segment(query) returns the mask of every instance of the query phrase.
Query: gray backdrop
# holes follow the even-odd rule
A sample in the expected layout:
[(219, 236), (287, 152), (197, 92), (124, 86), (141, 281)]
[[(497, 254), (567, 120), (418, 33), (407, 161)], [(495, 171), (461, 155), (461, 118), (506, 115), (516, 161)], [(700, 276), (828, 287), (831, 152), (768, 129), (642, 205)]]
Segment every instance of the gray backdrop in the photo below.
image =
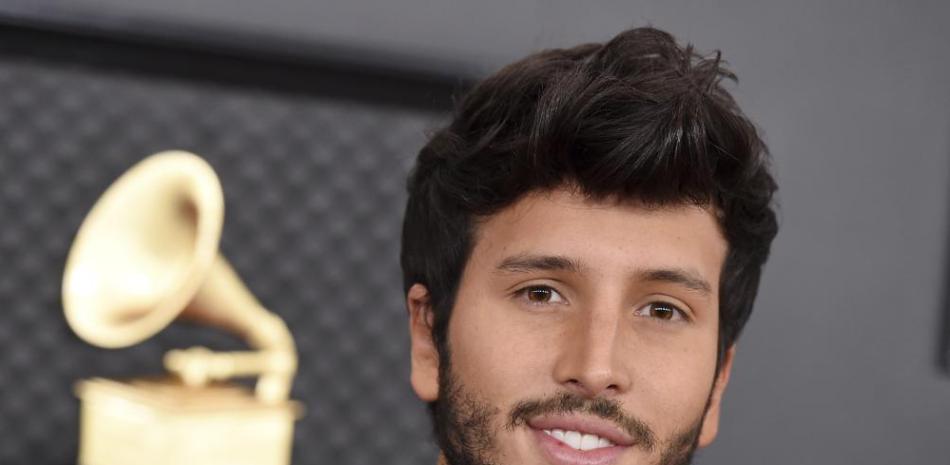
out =
[[(307, 93), (235, 80), (244, 68), (255, 68), (254, 77), (289, 73), (315, 81), (326, 73), (241, 59), (235, 62), (213, 56), (167, 53), (139, 46), (110, 51), (111, 45), (70, 36), (48, 41), (45, 34), (18, 33), (0, 26), (0, 324), (0, 464), (64, 465), (75, 462), (78, 433), (78, 402), (71, 388), (78, 379), (96, 376), (118, 378), (160, 374), (162, 356), (168, 349), (202, 345), (218, 350), (241, 350), (244, 342), (213, 329), (177, 324), (136, 346), (119, 350), (97, 349), (79, 340), (65, 324), (59, 291), (66, 254), (79, 224), (100, 194), (122, 172), (150, 153), (176, 148), (202, 154), (217, 171), (225, 191), (226, 211), (221, 250), (261, 301), (286, 321), (296, 341), (300, 363), (292, 394), (307, 410), (295, 427), (294, 465), (431, 463), (435, 451), (428, 441), (429, 424), (409, 390), (405, 311), (401, 299), (397, 247), (404, 201), (404, 181), (416, 148), (442, 114), (435, 109), (328, 95), (320, 84)], [(168, 67), (196, 70), (209, 64), (221, 74), (205, 80), (128, 67), (139, 55)], [(412, 93), (394, 77), (384, 82), (395, 93)], [(366, 80), (364, 74), (354, 73), (351, 81)]]
[(411, 58), (420, 69), (455, 69), (477, 75), (538, 48), (606, 39), (624, 27), (653, 23), (704, 49), (720, 48), (741, 79), (735, 95), (763, 130), (774, 155), (781, 189), (782, 228), (766, 273), (758, 305), (740, 347), (719, 440), (698, 458), (699, 464), (921, 464), (950, 462), (950, 379), (937, 369), (937, 347), (945, 302), (950, 156), (950, 7), (947, 2), (817, 1), (777, 2), (604, 1), (600, 2), (484, 0), (449, 6), (424, 0), (320, 3), (303, 0), (255, 2), (167, 0), (163, 2), (101, 0), (84, 2), (117, 17), (190, 22), (321, 42), (352, 44), (378, 51), (371, 59)]

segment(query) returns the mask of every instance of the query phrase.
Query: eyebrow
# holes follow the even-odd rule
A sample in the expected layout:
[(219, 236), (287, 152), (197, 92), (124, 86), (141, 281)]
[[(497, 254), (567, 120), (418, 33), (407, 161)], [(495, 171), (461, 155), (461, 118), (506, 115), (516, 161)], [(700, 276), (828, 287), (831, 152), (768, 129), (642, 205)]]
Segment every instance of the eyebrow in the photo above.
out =
[(638, 271), (639, 278), (645, 281), (663, 282), (680, 285), (708, 296), (712, 293), (712, 286), (699, 273), (689, 270), (677, 268), (672, 268), (668, 269), (649, 269)]
[(506, 258), (495, 268), (500, 271), (515, 273), (525, 273), (535, 271), (548, 271), (555, 270), (579, 273), (583, 267), (575, 260), (568, 257), (543, 255), (520, 254)]
[[(512, 273), (528, 273), (536, 271), (565, 271), (575, 273), (579, 273), (586, 268), (578, 261), (569, 257), (553, 255), (520, 254), (506, 258), (496, 267), (497, 271)], [(636, 274), (641, 281), (668, 283), (678, 285), (707, 296), (712, 294), (712, 285), (699, 273), (692, 270), (680, 268), (653, 268), (637, 270)]]

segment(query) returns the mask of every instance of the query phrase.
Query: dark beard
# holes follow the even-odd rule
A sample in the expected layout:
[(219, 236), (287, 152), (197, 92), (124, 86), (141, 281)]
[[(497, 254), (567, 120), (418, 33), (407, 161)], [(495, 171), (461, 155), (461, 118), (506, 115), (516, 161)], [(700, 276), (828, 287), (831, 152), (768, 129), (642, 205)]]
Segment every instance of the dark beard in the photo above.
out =
[[(495, 447), (495, 437), (492, 431), (492, 420), (501, 412), (498, 408), (487, 405), (465, 390), (450, 367), (450, 357), (444, 356), (439, 368), (439, 398), (429, 405), (436, 441), (448, 465), (496, 465), (491, 454)], [(645, 423), (624, 413), (617, 401), (601, 398), (589, 399), (570, 393), (563, 393), (547, 400), (521, 402), (512, 409), (505, 429), (511, 430), (522, 425), (529, 419), (538, 415), (552, 413), (584, 413), (600, 417), (619, 425), (635, 440), (637, 446), (652, 450), (659, 446), (651, 428)], [(662, 444), (663, 449), (658, 465), (689, 465), (697, 446), (702, 424), (711, 398), (711, 391), (703, 414), (695, 424)]]
[(494, 446), (494, 437), (491, 431), (492, 418), (500, 413), (499, 409), (483, 404), (462, 389), (448, 363), (450, 357), (440, 357), (445, 363), (440, 363), (439, 372), (439, 395), (436, 401), (428, 405), (433, 424), (435, 438), (447, 465), (495, 465), (488, 457)]

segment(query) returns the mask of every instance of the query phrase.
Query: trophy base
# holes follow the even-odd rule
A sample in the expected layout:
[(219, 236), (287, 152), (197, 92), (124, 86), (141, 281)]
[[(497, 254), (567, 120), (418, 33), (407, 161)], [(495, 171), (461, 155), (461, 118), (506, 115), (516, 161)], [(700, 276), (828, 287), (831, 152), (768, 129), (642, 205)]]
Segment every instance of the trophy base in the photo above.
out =
[(299, 404), (291, 401), (275, 404), (265, 404), (256, 399), (248, 389), (228, 383), (190, 388), (173, 379), (138, 379), (123, 381), (96, 378), (79, 381), (76, 390), (81, 402), (79, 465), (172, 465), (191, 464), (214, 465), (290, 465), (294, 421), (301, 413)]

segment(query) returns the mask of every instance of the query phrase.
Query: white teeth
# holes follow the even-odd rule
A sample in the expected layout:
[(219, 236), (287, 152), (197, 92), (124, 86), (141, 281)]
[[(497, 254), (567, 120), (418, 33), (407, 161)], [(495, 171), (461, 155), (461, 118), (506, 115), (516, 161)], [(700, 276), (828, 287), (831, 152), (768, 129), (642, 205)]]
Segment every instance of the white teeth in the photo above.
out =
[(585, 451), (594, 449), (598, 448), (598, 442), (600, 438), (594, 435), (584, 434), (581, 439), (580, 449)]
[(592, 434), (585, 434), (575, 431), (568, 431), (556, 429), (544, 430), (545, 433), (557, 439), (567, 445), (575, 449), (585, 451), (597, 449), (606, 447), (610, 447), (614, 445), (611, 441)]
[(564, 442), (571, 447), (575, 449), (581, 449), (581, 440), (582, 436), (579, 432), (575, 431), (567, 431), (565, 434)]

